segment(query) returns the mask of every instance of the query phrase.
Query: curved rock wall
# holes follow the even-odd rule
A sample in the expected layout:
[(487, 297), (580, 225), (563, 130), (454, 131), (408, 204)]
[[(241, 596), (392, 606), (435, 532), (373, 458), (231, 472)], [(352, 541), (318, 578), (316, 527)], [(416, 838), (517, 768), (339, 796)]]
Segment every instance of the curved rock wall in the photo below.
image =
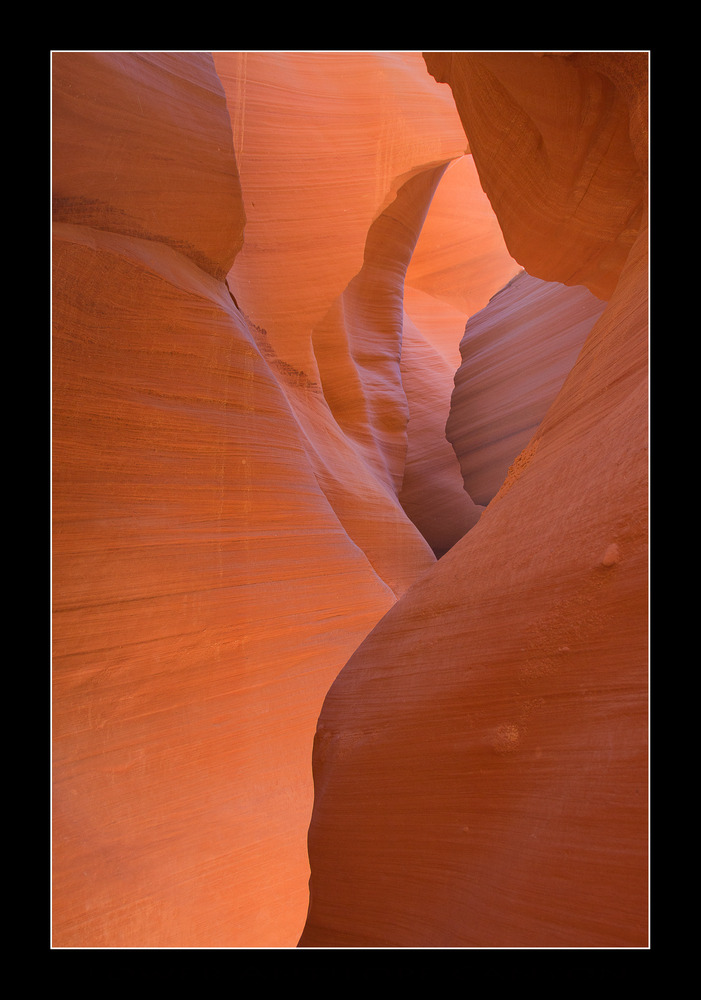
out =
[(517, 261), (544, 282), (583, 283), (608, 301), (544, 418), (475, 527), (396, 603), (354, 654), (329, 691), (318, 723), (314, 751), (315, 804), (310, 831), (310, 907), (301, 947), (644, 947), (647, 942), (647, 320), (646, 139), (643, 128), (646, 97), (646, 59), (608, 56), (443, 53), (426, 57), (430, 71), (451, 85), (480, 176)]
[[(304, 945), (638, 944), (645, 936), (646, 250), (644, 239), (646, 99), (639, 58), (606, 53), (520, 56), (399, 53), (53, 53), (53, 942), (56, 947), (290, 947)], [(608, 301), (562, 387), (485, 511), (464, 488), (457, 458), (444, 433), (465, 324), (522, 266), (533, 272), (527, 284), (583, 282)], [(516, 327), (503, 339), (491, 324), (490, 365), (507, 364)]]
[(409, 408), (408, 445), (404, 475), (399, 501), (439, 558), (476, 523), (482, 509), (463, 482), (454, 446), (446, 437), (455, 373), (460, 364), (459, 343), (469, 317), (486, 306), (492, 295), (521, 270), (507, 252), (496, 218), (481, 187), (471, 154), (452, 162), (444, 172), (433, 197), (405, 276), (403, 300), (402, 380)]
[[(450, 92), (429, 77), (419, 53), (215, 53), (214, 58), (227, 95), (247, 217), (246, 241), (229, 275), (229, 284), (251, 325), (261, 332), (266, 350), (293, 378), (281, 380), (302, 432), (317, 480), (350, 538), (359, 546), (394, 594), (399, 595), (435, 561), (434, 551), (398, 502), (407, 458), (409, 406), (401, 376), (404, 275), (433, 194), (448, 162), (464, 154), (466, 141)], [(318, 387), (311, 394), (300, 379)]]
[(558, 393), (592, 327), (606, 306), (584, 287), (542, 281), (523, 272), (492, 298), (487, 306), (469, 320), (460, 346), (462, 363), (455, 374), (450, 410), (445, 429), (460, 464), (465, 489), (477, 504), (487, 505), (499, 490), (514, 459), (528, 444)]
[(316, 377), (311, 333), (363, 267), (369, 228), (395, 200), (402, 185), (416, 175), (448, 163), (466, 152), (466, 140), (449, 88), (439, 85), (428, 73), (420, 53), (306, 52), (215, 52), (214, 61), (227, 97), (247, 219), (245, 245), (236, 259), (229, 278), (243, 312), (264, 328), (275, 351), (289, 364)]
[[(510, 256), (500, 228), (491, 205), (481, 186), (473, 155), (468, 154), (450, 163), (446, 169), (432, 201), (407, 271), (405, 286), (405, 310), (420, 327), (425, 323), (430, 331), (441, 330), (440, 321), (444, 310), (452, 309), (463, 317), (462, 323), (486, 306), (491, 297), (522, 269)], [(433, 340), (443, 352), (447, 349), (450, 362), (460, 361), (453, 332)]]
[(451, 85), (484, 189), (491, 202), (512, 256), (533, 276), (566, 284), (583, 284), (604, 301), (610, 297), (645, 216), (646, 146), (645, 125), (647, 57), (645, 53), (579, 53), (575, 54), (487, 53), (431, 53), (425, 56), (430, 73)]
[(225, 288), (171, 248), (81, 227), (54, 226), (53, 763), (54, 944), (77, 947), (281, 946), (297, 935), (306, 906), (306, 828), (310, 808), (309, 737), (328, 681), (394, 597), (341, 529), (309, 466), (299, 430), (283, 394)]
[[(294, 947), (308, 911), (307, 831), (312, 805), (311, 742), (324, 694), (348, 657), (401, 593), (435, 564), (435, 553), (399, 502), (410, 445), (409, 422), (424, 437), (402, 373), (402, 289), (406, 268), (437, 183), (449, 161), (465, 154), (466, 141), (449, 90), (431, 79), (419, 54), (55, 53), (53, 64), (53, 748), (53, 931), (57, 947)], [(449, 404), (443, 369), (434, 381)]]
[(66, 222), (140, 238), (173, 247), (215, 277), (224, 279), (242, 245), (245, 215), (224, 94), (215, 73), (211, 55), (202, 53), (86, 53), (54, 53), (52, 67), (52, 185), (54, 222)]

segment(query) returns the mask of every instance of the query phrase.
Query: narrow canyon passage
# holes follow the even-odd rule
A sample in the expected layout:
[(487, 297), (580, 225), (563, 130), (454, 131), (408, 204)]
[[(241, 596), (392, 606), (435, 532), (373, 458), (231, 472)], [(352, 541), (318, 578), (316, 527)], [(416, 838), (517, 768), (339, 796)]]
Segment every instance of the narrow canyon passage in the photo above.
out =
[(54, 948), (180, 948), (641, 946), (646, 927), (646, 133), (646, 54), (342, 52), (52, 53), (53, 252), (52, 903)]

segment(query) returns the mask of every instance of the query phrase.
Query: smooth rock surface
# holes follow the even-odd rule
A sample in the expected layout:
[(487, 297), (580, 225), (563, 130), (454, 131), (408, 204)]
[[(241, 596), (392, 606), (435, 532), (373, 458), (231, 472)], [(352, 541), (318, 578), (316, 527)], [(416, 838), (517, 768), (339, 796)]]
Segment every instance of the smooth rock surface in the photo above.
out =
[(501, 222), (507, 244), (519, 263), (544, 281), (585, 284), (608, 301), (546, 415), (475, 527), (396, 603), (359, 648), (329, 690), (319, 721), (314, 746), (315, 805), (310, 830), (310, 907), (301, 947), (396, 948), (641, 948), (648, 943), (647, 682), (647, 498), (648, 476), (646, 138), (641, 110), (646, 104), (646, 61), (605, 55), (600, 59), (563, 55), (427, 54), (430, 71), (451, 84), (480, 176)]
[(440, 179), (407, 269), (403, 293), (404, 315), (401, 364), (403, 384), (409, 407), (408, 444), (404, 477), (399, 497), (403, 507), (439, 558), (478, 521), (482, 506), (476, 504), (462, 478), (454, 449), (445, 437), (455, 373), (460, 364), (459, 344), (469, 316), (486, 306), (491, 296), (521, 270), (509, 255), (493, 211), (481, 187), (472, 157), (468, 155), (450, 163)]
[(456, 102), (484, 189), (499, 220), (510, 254), (533, 276), (566, 284), (583, 284), (604, 301), (609, 299), (646, 215), (645, 170), (638, 147), (646, 154), (647, 53), (556, 53), (498, 52), (460, 53), (438, 52), (425, 55), (429, 71), (460, 95)]
[[(509, 254), (500, 228), (489, 200), (483, 190), (472, 155), (465, 155), (449, 164), (434, 195), (407, 271), (405, 286), (405, 309), (419, 326), (424, 315), (432, 329), (441, 315), (441, 304), (451, 307), (467, 319), (482, 309), (496, 292), (520, 272), (521, 268)], [(455, 357), (455, 341), (452, 334), (446, 342), (451, 363)], [(429, 305), (424, 296), (430, 297), (430, 312)], [(424, 301), (426, 312), (420, 309)]]
[(57, 225), (54, 232), (54, 786), (54, 942), (63, 946), (280, 946), (294, 938), (306, 907), (305, 831), (310, 810), (309, 737), (328, 681), (394, 597), (346, 535), (316, 481), (287, 401), (223, 286), (168, 249), (80, 227)]
[[(639, 945), (646, 938), (646, 627), (647, 261), (644, 224), (647, 103), (639, 58), (613, 53), (516, 56), (513, 65), (499, 54), (273, 53), (53, 53), (53, 702), (53, 945), (60, 948), (285, 948), (307, 946)], [(464, 488), (457, 456), (444, 435), (465, 321), (524, 266), (542, 282), (583, 283), (609, 301), (545, 417), (485, 511)]]
[(247, 218), (245, 244), (227, 278), (233, 294), (273, 364), (288, 377), (280, 379), (301, 430), (316, 477), (342, 525), (397, 597), (436, 560), (433, 551), (399, 502), (407, 455), (409, 406), (401, 375), (404, 276), (431, 200), (448, 163), (465, 155), (466, 141), (450, 91), (432, 80), (419, 53), (217, 53), (213, 56), (227, 96)]
[(534, 278), (523, 271), (494, 297), (486, 307), (469, 320), (460, 347), (462, 361), (455, 375), (449, 415), (446, 424), (446, 435), (458, 458), (466, 490), (477, 504), (487, 505), (497, 493), (513, 460), (529, 443), (575, 362), (589, 332), (606, 305), (581, 286), (567, 286)]
[[(449, 90), (432, 79), (418, 53), (330, 57), (305, 54), (57, 53), (53, 75), (53, 942), (56, 947), (294, 947), (302, 930), (308, 903), (307, 830), (312, 807), (311, 742), (325, 692), (356, 647), (401, 594), (435, 563), (434, 551), (400, 504), (411, 410), (402, 373), (402, 288), (406, 267), (445, 164), (465, 153), (466, 141)], [(345, 314), (327, 341), (324, 324), (339, 307)], [(244, 71), (232, 75), (227, 55)]]
[(56, 52), (52, 59), (52, 173), (53, 219), (155, 241), (176, 249), (216, 277), (225, 277), (243, 243), (244, 212), (225, 99), (209, 53), (84, 53)]
[(245, 244), (228, 277), (243, 312), (266, 330), (271, 345), (285, 362), (315, 378), (315, 362), (310, 335), (362, 268), (370, 226), (393, 204), (401, 187), (413, 177), (465, 155), (467, 143), (450, 90), (432, 79), (419, 52), (216, 52), (212, 55), (227, 97), (247, 219)]
[(482, 508), (474, 503), (464, 486), (456, 454), (446, 437), (445, 428), (450, 410), (450, 401), (453, 384), (453, 370), (406, 314), (404, 318), (401, 374), (409, 405), (408, 444), (405, 470), (399, 498), (405, 511), (427, 540), (438, 558), (442, 557), (479, 519)]

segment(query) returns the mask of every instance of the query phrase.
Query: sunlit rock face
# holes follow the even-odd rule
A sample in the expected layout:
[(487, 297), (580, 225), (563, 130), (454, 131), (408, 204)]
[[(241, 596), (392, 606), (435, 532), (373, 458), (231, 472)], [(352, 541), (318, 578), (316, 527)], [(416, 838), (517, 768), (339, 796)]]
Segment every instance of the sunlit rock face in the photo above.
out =
[(521, 271), (520, 265), (509, 256), (500, 227), (490, 203), (482, 188), (473, 156), (467, 155), (449, 164), (434, 195), (407, 271), (404, 298), (405, 310), (420, 327), (427, 326), (433, 343), (449, 358), (452, 368), (460, 364), (460, 357), (453, 331), (448, 329), (446, 317), (453, 310), (462, 317), (463, 329), (466, 320), (485, 307), (494, 294)]
[[(55, 53), (53, 57), (53, 625), (53, 942), (56, 947), (283, 947), (306, 946), (639, 945), (645, 938), (647, 320), (645, 59), (629, 54), (272, 53)], [(495, 421), (519, 422), (527, 398), (529, 424), (494, 461)], [(465, 471), (460, 435), (478, 434), (467, 450), (489, 489)]]
[[(547, 318), (552, 296), (536, 282), (585, 286), (606, 308), (585, 301), (593, 323), (569, 373), (474, 527), (392, 607), (347, 663), (325, 698), (314, 745), (315, 804), (309, 835), (311, 869), (309, 914), (300, 945), (306, 947), (643, 947), (647, 944), (647, 401), (646, 54), (438, 54), (425, 56), (430, 71), (452, 89), (484, 190), (492, 202), (511, 254), (529, 274), (511, 285), (542, 296)], [(505, 347), (506, 377), (515, 376)], [(524, 379), (535, 372), (528, 357)]]
[[(240, 307), (263, 338), (265, 349), (280, 367), (315, 382), (318, 396), (301, 391), (291, 378), (284, 387), (308, 445), (310, 464), (343, 526), (397, 596), (475, 522), (475, 507), (465, 490), (444, 434), (455, 363), (433, 358), (436, 337), (455, 355), (467, 314), (451, 311), (452, 324), (442, 332), (436, 312), (453, 309), (443, 298), (417, 323), (405, 322), (407, 267), (432, 291), (426, 264), (420, 276), (411, 257), (425, 222), (430, 222), (434, 240), (447, 242), (441, 265), (446, 270), (470, 267), (492, 295), (515, 269), (475, 173), (451, 165), (466, 159), (466, 140), (449, 88), (435, 83), (418, 53), (214, 53), (215, 62), (227, 94), (247, 216), (246, 241), (228, 277)], [(438, 190), (446, 200), (462, 186), (461, 201), (436, 216), (432, 199)], [(411, 373), (429, 354), (435, 362), (423, 368), (423, 381), (411, 380)]]
[[(451, 90), (431, 77), (420, 54), (56, 53), (53, 58), (53, 932), (57, 947), (292, 947), (300, 939), (308, 907), (307, 831), (312, 807), (311, 743), (325, 693), (345, 662), (384, 614), (475, 521), (477, 514), (444, 431), (467, 305), (441, 290), (434, 315), (425, 305), (436, 291), (424, 267), (411, 320), (405, 316), (403, 292), (412, 252), (449, 164), (466, 160), (467, 144)], [(512, 274), (515, 266), (489, 215), (490, 262), (475, 264), (485, 302)], [(433, 238), (461, 227), (446, 211), (432, 225)], [(473, 198), (485, 200), (472, 176)]]

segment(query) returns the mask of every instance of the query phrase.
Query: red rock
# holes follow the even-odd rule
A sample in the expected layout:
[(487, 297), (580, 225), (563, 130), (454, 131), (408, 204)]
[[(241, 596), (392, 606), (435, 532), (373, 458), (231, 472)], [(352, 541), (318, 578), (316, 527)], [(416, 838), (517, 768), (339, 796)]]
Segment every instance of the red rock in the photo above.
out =
[(602, 300), (610, 298), (645, 215), (645, 165), (636, 151), (636, 144), (646, 156), (647, 53), (595, 53), (551, 54), (482, 52), (478, 53), (427, 53), (428, 70), (460, 95), (456, 101), (482, 184), (498, 218), (511, 255), (533, 276), (566, 284), (584, 284)]
[[(312, 803), (311, 746), (316, 720), (329, 684), (376, 621), (436, 558), (398, 500), (407, 448), (408, 404), (401, 376), (401, 281), (433, 189), (448, 160), (463, 153), (465, 142), (451, 96), (427, 74), (419, 54), (333, 58), (250, 56), (244, 80), (217, 73), (210, 54), (59, 53), (54, 60), (53, 443), (53, 940), (56, 947), (290, 947), (299, 939), (308, 906), (306, 837)], [(335, 364), (358, 373), (353, 391), (365, 417), (343, 422), (329, 403)], [(349, 344), (319, 367), (325, 318), (340, 302), (347, 311)], [(378, 341), (368, 340), (360, 313), (371, 319)]]
[(406, 268), (437, 183), (449, 161), (464, 154), (465, 138), (450, 92), (431, 78), (419, 53), (215, 53), (213, 57), (227, 94), (247, 216), (246, 239), (227, 280), (251, 325), (263, 331), (266, 352), (280, 368), (318, 386), (314, 395), (291, 379), (284, 380), (285, 391), (302, 431), (317, 479), (343, 526), (397, 596), (435, 561), (432, 551), (399, 502), (408, 445), (407, 430), (409, 407), (400, 372), (402, 341), (402, 289)]
[[(224, 96), (207, 56), (196, 61), (207, 86), (192, 88), (192, 62), (169, 60), (167, 73), (149, 60), (149, 94), (164, 92), (164, 105), (151, 101), (151, 123), (144, 121), (143, 60), (79, 55), (58, 59), (57, 91), (83, 95), (65, 122), (62, 101), (55, 100), (55, 136), (82, 122), (69, 153), (57, 137), (57, 189), (66, 193), (78, 150), (85, 150), (101, 215), (70, 214), (63, 198), (54, 227), (54, 339), (53, 372), (54, 742), (53, 927), (56, 946), (279, 946), (296, 941), (306, 912), (306, 830), (311, 803), (309, 744), (320, 704), (330, 679), (394, 597), (341, 527), (316, 480), (286, 396), (221, 279), (244, 223)], [(193, 121), (202, 127), (201, 145), (220, 146), (222, 167), (203, 178), (194, 170), (160, 176), (166, 204), (170, 183), (179, 193), (183, 175), (192, 183), (191, 211), (149, 230), (149, 198), (131, 200), (129, 227), (113, 227), (131, 193), (133, 174), (169, 162), (177, 128), (161, 143), (162, 118), (188, 122), (183, 149), (188, 151)], [(229, 194), (223, 214), (236, 222), (211, 274), (201, 265), (216, 258), (205, 194), (220, 181)], [(124, 157), (99, 187), (110, 149), (138, 149), (136, 129), (144, 144), (138, 156)], [(138, 119), (104, 117), (115, 95)]]
[(419, 52), (215, 52), (213, 57), (228, 100), (247, 219), (245, 244), (234, 265), (229, 278), (243, 312), (266, 330), (271, 344), (286, 362), (313, 375), (314, 361), (309, 333), (320, 323), (363, 266), (366, 240), (371, 226), (394, 200), (403, 184), (419, 173), (441, 166), (465, 154), (466, 139), (449, 89), (432, 79)]
[[(56, 947), (292, 947), (300, 938), (309, 906), (307, 836), (311, 812), (312, 895), (303, 944), (522, 941), (638, 943), (644, 935), (645, 775), (646, 257), (642, 234), (617, 278), (636, 226), (621, 229), (621, 212), (646, 199), (637, 189), (647, 137), (637, 62), (601, 54), (543, 57), (545, 69), (478, 60), (468, 73), (500, 80), (498, 95), (478, 86), (476, 109), (467, 109), (458, 56), (449, 88), (432, 77), (419, 53), (55, 53), (53, 70), (53, 942)], [(559, 225), (565, 262), (545, 259), (540, 280), (615, 285), (611, 300), (543, 421), (480, 520), (443, 432), (465, 319), (511, 277), (515, 266), (476, 187), (461, 119), (475, 122), (477, 172), (498, 209), (509, 249), (523, 244), (536, 264)], [(529, 152), (532, 128), (512, 132), (490, 168), (492, 131), (514, 103), (532, 108), (518, 81), (540, 82), (542, 74), (571, 97), (595, 85), (591, 116), (579, 115), (596, 151), (571, 167), (569, 126), (544, 107), (553, 192), (542, 219), (529, 165), (520, 192), (508, 192), (509, 152)], [(580, 180), (597, 167), (576, 223), (567, 215), (568, 170)], [(597, 128), (610, 138), (613, 163), (599, 155)], [(523, 228), (513, 200), (524, 202)]]
[(61, 946), (279, 946), (295, 937), (306, 908), (305, 831), (311, 803), (308, 743), (328, 681), (394, 597), (343, 532), (315, 479), (284, 396), (223, 286), (170, 249), (80, 227), (55, 226), (54, 344), (54, 942)]
[[(483, 308), (495, 293), (520, 272), (521, 268), (510, 256), (493, 210), (480, 184), (473, 157), (468, 154), (450, 164), (444, 174), (434, 196), (407, 271), (405, 287), (405, 308), (420, 327), (422, 318), (428, 321), (428, 329), (433, 329), (443, 312), (441, 305), (451, 306), (465, 318), (462, 323)], [(460, 362), (455, 339), (452, 335), (449, 340), (450, 360)]]
[(439, 558), (459, 540), (479, 519), (482, 507), (476, 505), (464, 487), (456, 455), (445, 435), (445, 425), (449, 414), (451, 393), (453, 386), (453, 370), (440, 353), (434, 349), (406, 315), (403, 323), (402, 380), (409, 403), (408, 444), (403, 482), (398, 496), (402, 506)]
[(645, 86), (640, 60), (581, 57), (458, 53), (426, 56), (430, 70), (451, 84), (483, 185), (491, 197), (512, 254), (543, 281), (582, 282), (609, 300), (550, 408), (476, 526), (394, 605), (346, 664), (325, 698), (314, 745), (315, 804), (310, 831), (310, 908), (301, 947), (645, 947), (648, 941), (647, 734), (647, 253), (644, 114)]
[(465, 488), (477, 504), (486, 505), (497, 493), (513, 460), (527, 446), (561, 387), (594, 323), (606, 305), (581, 286), (570, 286), (540, 280), (522, 272), (492, 299), (487, 306), (469, 320), (461, 345), (462, 362), (456, 374), (446, 432), (460, 463)]
[(403, 507), (439, 557), (476, 523), (482, 509), (473, 500), (461, 476), (455, 453), (445, 436), (455, 372), (460, 363), (459, 343), (469, 316), (486, 305), (492, 295), (520, 270), (508, 253), (489, 202), (481, 188), (471, 156), (465, 156), (450, 164), (443, 174), (435, 192), (406, 273), (403, 298), (402, 381), (409, 405), (408, 448), (400, 499)]
[(224, 94), (209, 53), (56, 53), (52, 56), (52, 176), (54, 221), (82, 225), (163, 243), (177, 249), (215, 277), (225, 277), (242, 245), (245, 219)]

